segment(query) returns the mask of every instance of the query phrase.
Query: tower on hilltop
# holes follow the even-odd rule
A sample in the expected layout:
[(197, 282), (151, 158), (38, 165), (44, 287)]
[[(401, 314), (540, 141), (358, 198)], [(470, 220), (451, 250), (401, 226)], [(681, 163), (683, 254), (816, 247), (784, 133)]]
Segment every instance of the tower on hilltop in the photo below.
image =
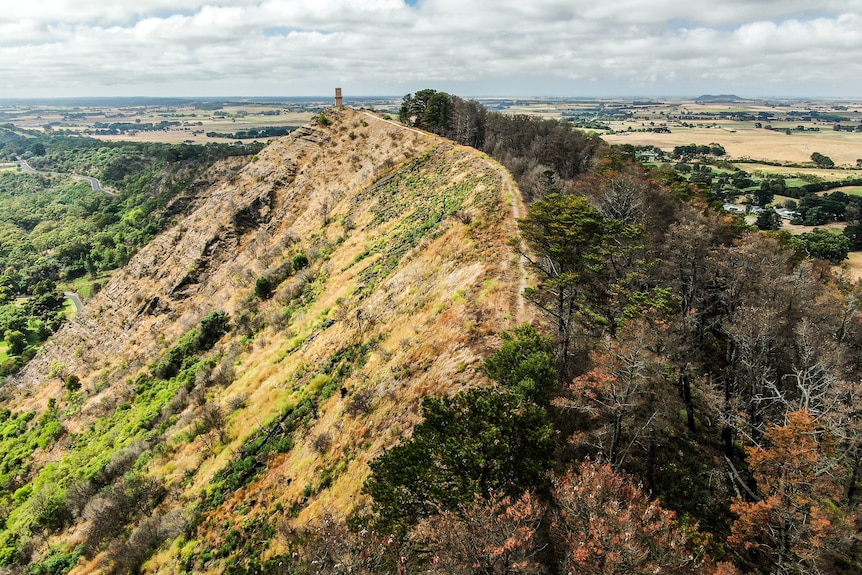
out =
[(342, 89), (340, 87), (336, 87), (338, 88), (335, 88), (335, 105), (338, 107), (343, 107)]

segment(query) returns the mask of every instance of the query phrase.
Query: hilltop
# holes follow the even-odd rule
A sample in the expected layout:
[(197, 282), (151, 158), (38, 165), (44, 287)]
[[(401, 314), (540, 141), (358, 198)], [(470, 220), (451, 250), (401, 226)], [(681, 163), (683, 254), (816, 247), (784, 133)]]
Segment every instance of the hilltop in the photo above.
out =
[[(30, 553), (35, 561), (54, 543), (87, 544), (74, 573), (110, 572), (119, 558), (111, 538), (125, 528), (134, 535), (148, 525), (162, 533), (135, 559), (142, 562), (155, 544), (188, 533), (150, 563), (154, 572), (175, 572), (180, 559), (209, 572), (220, 572), (231, 552), (215, 557), (209, 552), (243, 529), (270, 534), (259, 554), (288, 546), (276, 532), (289, 517), (301, 522), (326, 512), (342, 518), (365, 504), (360, 489), (368, 473), (367, 461), (398, 442), (417, 423), (420, 397), (446, 395), (487, 381), (480, 364), (499, 343), (499, 334), (528, 318), (520, 296), (526, 274), (506, 242), (516, 234), (514, 217), (522, 207), (520, 197), (506, 170), (479, 152), (363, 112), (332, 108), (289, 136), (272, 142), (252, 159), (231, 158), (214, 165), (198, 183), (167, 206), (176, 223), (147, 245), (4, 387), (3, 405), (36, 421), (53, 422), (55, 440), (29, 453), (3, 537), (4, 553)], [(131, 482), (149, 486), (133, 511), (119, 511), (116, 494), (132, 492)], [(64, 507), (55, 515), (43, 516), (45, 501)], [(110, 533), (104, 523), (110, 514), (117, 522)]]
[(723, 94), (719, 95), (702, 95), (693, 100), (697, 103), (733, 103), (745, 101), (745, 99), (733, 94)]

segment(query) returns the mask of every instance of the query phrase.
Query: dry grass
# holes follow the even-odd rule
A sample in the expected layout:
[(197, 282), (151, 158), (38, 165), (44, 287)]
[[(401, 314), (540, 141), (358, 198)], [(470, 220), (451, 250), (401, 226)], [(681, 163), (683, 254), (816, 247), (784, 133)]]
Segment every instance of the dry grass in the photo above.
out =
[[(831, 127), (820, 132), (793, 133), (789, 135), (779, 132), (762, 129), (740, 127), (736, 129), (718, 128), (684, 128), (671, 126), (672, 134), (660, 134), (643, 132), (621, 133), (603, 136), (604, 141), (613, 144), (652, 145), (671, 152), (675, 146), (691, 144), (703, 145), (717, 143), (724, 146), (730, 158), (749, 158), (757, 160), (798, 163), (810, 162), (812, 152), (819, 152), (833, 159), (838, 166), (855, 167), (862, 148), (862, 133), (834, 132)], [(772, 166), (764, 166), (765, 170), (773, 171)], [(847, 175), (847, 171), (841, 171), (843, 177)]]
[[(790, 232), (791, 234), (798, 235), (804, 233), (810, 233), (814, 228), (810, 226), (806, 226), (791, 224), (788, 220), (783, 220), (781, 229)], [(823, 229), (841, 231), (848, 225), (844, 222), (832, 222), (818, 227)]]
[(862, 252), (851, 252), (848, 257), (848, 259), (841, 263), (841, 265), (836, 267), (836, 272), (840, 274), (845, 274), (848, 279), (853, 282), (857, 282), (862, 279)]
[[(419, 403), (422, 395), (448, 396), (463, 387), (487, 383), (481, 369), (483, 359), (499, 342), (499, 331), (513, 328), (520, 313), (521, 271), (506, 242), (516, 233), (510, 196), (513, 186), (504, 170), (477, 152), (349, 110), (331, 110), (331, 125), (276, 141), (237, 173), (226, 165), (215, 170), (226, 177), (196, 198), (198, 208), (146, 248), (91, 301), (78, 321), (61, 332), (42, 354), (48, 358), (66, 355), (73, 343), (92, 350), (95, 364), (113, 374), (136, 372), (122, 365), (143, 365), (158, 351), (168, 347), (212, 309), (225, 310), (234, 318), (250, 306), (262, 317), (277, 318), (300, 290), (286, 287), (267, 302), (250, 304), (255, 279), (301, 251), (311, 259), (309, 277), (317, 279), (318, 297), (294, 312), (287, 324), (263, 328), (249, 345), (237, 345), (242, 333), (234, 332), (215, 351), (222, 354), (235, 345), (234, 380), (226, 386), (206, 390), (209, 401), (225, 406), (229, 397), (244, 396), (245, 403), (227, 416), (228, 443), (211, 448), (202, 437), (187, 441), (193, 406), (182, 413), (164, 454), (149, 462), (149, 472), (163, 477), (175, 493), (165, 505), (181, 507), (196, 499), (239, 450), (248, 436), (291, 406), (314, 394), (325, 379), (315, 378), (330, 359), (352, 344), (378, 342), (329, 398), (317, 405), (317, 415), (293, 433), (294, 448), (267, 460), (267, 471), (212, 512), (210, 526), (200, 533), (201, 542), (187, 545), (213, 548), (238, 521), (281, 521), (287, 517), (272, 515), (276, 504), (286, 511), (299, 504), (299, 521), (307, 521), (325, 511), (342, 518), (364, 503), (359, 491), (368, 473), (367, 463), (383, 449), (397, 443), (420, 420)], [(373, 291), (358, 289), (361, 274), (386, 254), (357, 257), (381, 238), (395, 238), (401, 221), (420, 200), (388, 222), (375, 223), (376, 195), (362, 192), (409, 160), (426, 153), (430, 156), (422, 169), (433, 171), (441, 186), (430, 190), (406, 187), (402, 193), (433, 194), (460, 181), (473, 184), (458, 215), (445, 218), (406, 252), (397, 267), (381, 277)], [(21, 376), (21, 401), (39, 410), (60, 393), (59, 384), (44, 387), (38, 361)], [(234, 214), (258, 205), (269, 201), (256, 231), (238, 235), (231, 233)], [(84, 429), (97, 417), (96, 403), (123, 388), (112, 378), (112, 384), (89, 400), (74, 428)], [(154, 572), (176, 572), (177, 546), (150, 562)], [(169, 295), (192, 268), (205, 279), (184, 287), (180, 298)], [(75, 369), (88, 384), (99, 375), (81, 363)], [(166, 306), (151, 314), (140, 311), (157, 296)], [(323, 470), (331, 474), (331, 485), (319, 486)]]

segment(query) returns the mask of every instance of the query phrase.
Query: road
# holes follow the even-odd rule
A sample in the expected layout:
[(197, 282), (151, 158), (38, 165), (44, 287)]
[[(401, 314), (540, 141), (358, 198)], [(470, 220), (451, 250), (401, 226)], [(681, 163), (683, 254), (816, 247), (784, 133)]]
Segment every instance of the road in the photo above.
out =
[(74, 303), (77, 312), (82, 312), (84, 308), (83, 303), (79, 297), (75, 292), (63, 292), (63, 295)]
[(26, 160), (19, 157), (17, 160), (18, 164), (23, 172), (36, 174), (59, 175), (67, 175), (79, 179), (86, 180), (94, 191), (100, 192), (109, 195), (116, 195), (115, 193), (103, 188), (99, 180), (93, 177), (79, 174), (71, 174), (49, 171), (43, 171), (34, 169)]

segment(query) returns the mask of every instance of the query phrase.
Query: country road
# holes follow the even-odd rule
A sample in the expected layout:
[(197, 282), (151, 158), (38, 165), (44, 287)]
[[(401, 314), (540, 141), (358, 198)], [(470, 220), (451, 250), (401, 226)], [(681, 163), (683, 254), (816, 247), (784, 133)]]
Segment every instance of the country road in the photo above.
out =
[(83, 302), (77, 294), (73, 292), (63, 292), (63, 295), (74, 303), (77, 312), (82, 312), (84, 308)]
[(116, 195), (115, 193), (103, 188), (99, 180), (93, 177), (79, 174), (70, 174), (58, 172), (36, 170), (25, 160), (19, 157), (17, 160), (18, 164), (23, 172), (36, 174), (59, 175), (67, 175), (74, 178), (86, 180), (94, 191), (100, 192), (112, 196)]

